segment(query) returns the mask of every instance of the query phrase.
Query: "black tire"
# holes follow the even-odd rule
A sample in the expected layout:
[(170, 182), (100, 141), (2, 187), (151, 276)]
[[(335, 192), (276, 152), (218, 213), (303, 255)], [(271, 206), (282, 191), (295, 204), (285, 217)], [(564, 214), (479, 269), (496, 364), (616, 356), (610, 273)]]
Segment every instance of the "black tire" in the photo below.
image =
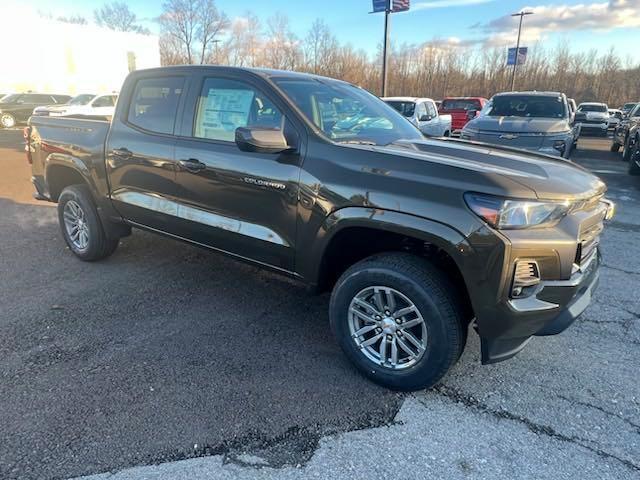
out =
[(621, 145), (616, 142), (613, 142), (610, 148), (610, 151), (616, 153), (620, 151)]
[[(59, 196), (58, 203), (58, 219), (63, 236), (70, 250), (80, 259), (84, 261), (95, 261), (103, 259), (111, 255), (117, 249), (119, 238), (113, 235), (107, 235), (98, 214), (94, 200), (89, 189), (86, 185), (79, 184), (66, 187)], [(86, 247), (82, 248), (72, 239), (65, 222), (65, 210), (70, 202), (75, 202), (69, 206), (81, 208), (83, 219), (83, 225), (89, 235), (86, 243)]]
[(636, 139), (633, 149), (629, 156), (629, 162), (628, 173), (631, 175), (636, 176), (640, 175), (640, 167), (638, 164), (640, 161), (640, 139)]
[(627, 138), (626, 142), (625, 143), (622, 159), (625, 162), (630, 162), (630, 159), (633, 152), (635, 148), (635, 146), (632, 138)]
[[(444, 376), (460, 357), (466, 343), (467, 327), (462, 314), (461, 304), (454, 296), (455, 289), (442, 272), (422, 258), (404, 253), (393, 253), (372, 256), (352, 266), (340, 277), (333, 290), (330, 305), (330, 321), (332, 330), (345, 354), (363, 374), (373, 381), (390, 389), (408, 391), (432, 387)], [(349, 325), (349, 309), (352, 301), (359, 293), (372, 286), (381, 286), (394, 289), (410, 299), (423, 317), (426, 328), (426, 347), (422, 356), (416, 363), (403, 369), (393, 369), (372, 360), (365, 356), (352, 337)]]

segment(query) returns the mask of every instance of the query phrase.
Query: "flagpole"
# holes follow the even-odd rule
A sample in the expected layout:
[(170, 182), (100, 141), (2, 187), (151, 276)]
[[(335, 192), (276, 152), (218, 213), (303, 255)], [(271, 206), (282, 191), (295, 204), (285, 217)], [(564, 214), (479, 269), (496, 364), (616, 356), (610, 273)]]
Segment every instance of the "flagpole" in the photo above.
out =
[(382, 75), (382, 90), (381, 96), (385, 97), (387, 92), (388, 78), (387, 66), (388, 58), (389, 31), (390, 23), (390, 12), (391, 14), (390, 5), (391, 1), (387, 0), (386, 5), (385, 11), (384, 34), (383, 52)]

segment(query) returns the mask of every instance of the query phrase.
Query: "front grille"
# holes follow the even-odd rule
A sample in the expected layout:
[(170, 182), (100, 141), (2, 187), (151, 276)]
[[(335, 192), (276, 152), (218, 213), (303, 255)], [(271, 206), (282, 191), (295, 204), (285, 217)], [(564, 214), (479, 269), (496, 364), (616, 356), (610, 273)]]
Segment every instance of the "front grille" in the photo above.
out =
[(579, 266), (592, 255), (597, 248), (600, 242), (600, 235), (604, 228), (602, 220), (582, 231), (580, 237), (576, 255), (576, 262)]

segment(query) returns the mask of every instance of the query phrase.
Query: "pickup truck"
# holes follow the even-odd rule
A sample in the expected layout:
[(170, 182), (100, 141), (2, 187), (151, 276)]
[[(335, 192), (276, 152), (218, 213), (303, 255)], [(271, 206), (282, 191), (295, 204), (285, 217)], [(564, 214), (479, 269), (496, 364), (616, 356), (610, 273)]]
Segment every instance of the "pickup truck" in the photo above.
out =
[(467, 123), (481, 112), (488, 100), (482, 97), (448, 97), (444, 99), (439, 107), (439, 113), (442, 115), (450, 114), (452, 117), (452, 136), (459, 136), (462, 130)]
[(447, 114), (439, 114), (435, 101), (428, 98), (402, 97), (387, 97), (381, 99), (404, 116), (420, 130), (425, 136), (436, 137), (450, 137), (452, 130), (452, 116)]
[(112, 120), (33, 116), (25, 132), (27, 158), (31, 163), (37, 198), (56, 203), (62, 236), (73, 255), (86, 262), (108, 258), (133, 228), (157, 233), (245, 261), (297, 279), (315, 292), (330, 291), (329, 324), (344, 353), (365, 376), (391, 389), (408, 390), (430, 387), (440, 380), (463, 353), (470, 325), (480, 334), (482, 363), (500, 362), (516, 355), (533, 336), (553, 335), (566, 329), (588, 306), (598, 280), (598, 243), (605, 219), (612, 215), (614, 205), (605, 199), (606, 184), (580, 166), (558, 159), (514, 149), (449, 139), (426, 139), (415, 126), (374, 95), (350, 83), (306, 74), (271, 70), (206, 66), (184, 66), (135, 71), (126, 78)]

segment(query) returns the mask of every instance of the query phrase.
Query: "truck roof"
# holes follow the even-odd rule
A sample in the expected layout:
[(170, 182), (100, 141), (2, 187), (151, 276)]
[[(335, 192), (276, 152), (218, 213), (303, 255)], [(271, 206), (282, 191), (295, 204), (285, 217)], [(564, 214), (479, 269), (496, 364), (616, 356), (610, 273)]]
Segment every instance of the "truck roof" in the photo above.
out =
[(398, 96), (400, 97), (381, 97), (381, 100), (386, 101), (410, 102), (414, 102), (414, 103), (426, 101), (434, 101), (433, 99), (424, 97), (402, 97)]
[(495, 94), (495, 96), (503, 96), (520, 95), (543, 96), (559, 96), (564, 95), (560, 92), (548, 91), (515, 91), (513, 92), (503, 92)]

